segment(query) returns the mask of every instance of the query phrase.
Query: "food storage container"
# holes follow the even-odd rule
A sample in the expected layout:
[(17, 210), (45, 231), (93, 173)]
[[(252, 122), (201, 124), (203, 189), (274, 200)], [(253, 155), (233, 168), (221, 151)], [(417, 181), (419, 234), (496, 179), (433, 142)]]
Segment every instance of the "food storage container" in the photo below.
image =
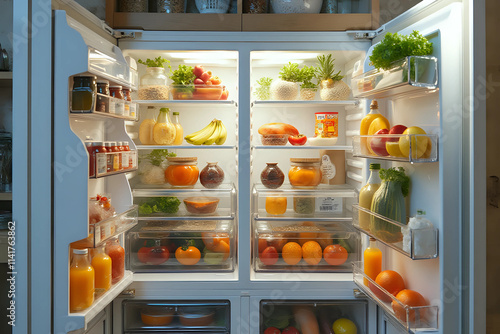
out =
[(232, 220), (218, 221), (213, 220), (163, 221), (151, 219), (153, 220), (144, 220), (127, 234), (127, 247), (131, 251), (127, 253), (127, 260), (128, 268), (135, 272), (176, 272), (223, 271), (228, 272), (234, 270), (235, 254), (235, 244)]
[(184, 326), (189, 327), (203, 327), (212, 325), (214, 321), (215, 310), (203, 307), (178, 307), (178, 315), (180, 323)]
[(262, 145), (267, 145), (265, 146), (272, 145), (278, 145), (283, 146), (287, 144), (289, 135), (287, 134), (270, 134), (266, 135), (261, 135), (261, 141)]
[(120, 12), (148, 12), (148, 0), (119, 0), (119, 5)]
[(223, 90), (223, 85), (171, 85), (170, 87), (172, 95), (172, 100), (220, 100)]
[(109, 81), (107, 80), (98, 80), (97, 83), (97, 91), (98, 95), (97, 96), (96, 111), (103, 112), (109, 112), (107, 109), (107, 105), (109, 98), (110, 93), (109, 90)]
[(115, 99), (111, 99), (109, 103), (109, 112), (112, 113), (119, 115), (124, 115), (124, 97), (122, 89), (122, 86), (110, 86), (109, 88), (110, 92), (110, 96)]
[(195, 197), (189, 197), (183, 200), (184, 203), (188, 212), (193, 214), (200, 215), (212, 214), (216, 212), (219, 201), (219, 199), (215, 197), (201, 196), (197, 196)]
[(141, 320), (144, 325), (151, 326), (165, 326), (169, 324), (173, 321), (175, 312), (175, 308), (170, 306), (148, 306), (143, 308), (142, 308), (140, 312), (141, 316)]
[(198, 180), (199, 175), (199, 171), (197, 165), (197, 157), (168, 157), (168, 166), (165, 172), (165, 178), (168, 183), (174, 187), (190, 187), (196, 184)]
[(320, 12), (323, 0), (271, 0), (271, 8), (273, 13), (285, 14), (290, 13), (301, 13), (316, 14)]
[(212, 189), (217, 187), (221, 185), (224, 180), (224, 172), (221, 167), (218, 166), (217, 163), (208, 162), (206, 166), (202, 170), (200, 173), (200, 183), (206, 188)]
[(282, 221), (254, 221), (255, 229), (252, 247), (254, 271), (287, 272), (293, 271), (302, 272), (306, 271), (315, 272), (351, 272), (351, 262), (360, 259), (359, 238), (359, 233), (351, 226), (350, 222), (315, 222), (305, 221), (301, 222), (280, 220)]
[(147, 67), (147, 73), (140, 78), (140, 85), (138, 95), (139, 100), (169, 100), (169, 88), (167, 85), (167, 78), (164, 67)]
[(227, 12), (229, 8), (230, 2), (230, 0), (195, 0), (196, 6), (200, 13), (212, 13), (223, 14)]
[(317, 158), (291, 158), (290, 160), (291, 166), (288, 175), (289, 180), (291, 185), (295, 187), (315, 187), (319, 185), (321, 181), (322, 177), (321, 166), (321, 159)]
[(75, 76), (73, 79), (73, 87), (71, 99), (71, 112), (90, 112), (94, 111), (94, 106), (96, 94), (97, 87), (96, 86), (96, 77), (94, 76), (82, 75), (84, 76)]
[(262, 183), (266, 188), (275, 189), (280, 187), (284, 182), (285, 177), (282, 171), (277, 165), (277, 163), (266, 163), (267, 165), (265, 169), (261, 173), (260, 178)]
[(160, 13), (184, 13), (186, 9), (187, 0), (157, 0), (157, 12)]
[(248, 0), (243, 2), (244, 6), (244, 13), (254, 14), (258, 14), (267, 13), (269, 4), (268, 0)]

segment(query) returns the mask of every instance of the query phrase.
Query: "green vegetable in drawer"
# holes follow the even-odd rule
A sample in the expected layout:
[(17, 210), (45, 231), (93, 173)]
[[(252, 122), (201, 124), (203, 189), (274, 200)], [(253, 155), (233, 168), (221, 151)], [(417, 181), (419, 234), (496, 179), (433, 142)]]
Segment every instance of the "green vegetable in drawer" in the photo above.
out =
[(181, 204), (180, 200), (176, 197), (154, 197), (148, 199), (139, 206), (139, 216), (145, 216), (150, 215), (156, 213), (166, 213), (173, 214), (178, 212), (179, 205)]

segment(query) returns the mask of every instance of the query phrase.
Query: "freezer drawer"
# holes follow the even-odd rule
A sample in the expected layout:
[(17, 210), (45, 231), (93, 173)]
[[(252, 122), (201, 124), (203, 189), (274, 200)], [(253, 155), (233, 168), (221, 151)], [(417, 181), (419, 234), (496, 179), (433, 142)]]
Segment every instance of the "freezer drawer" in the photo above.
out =
[(181, 272), (220, 271), (233, 271), (236, 255), (235, 251), (236, 245), (233, 220), (217, 221), (160, 221), (151, 220), (142, 222), (127, 234), (127, 260), (128, 268), (135, 272)]
[(149, 333), (153, 332), (157, 333), (161, 332), (172, 333), (230, 333), (230, 300), (224, 300), (191, 301), (165, 300), (125, 300), (122, 307), (123, 313), (123, 327), (124, 333)]
[(336, 329), (336, 333), (353, 333), (354, 327), (357, 331), (357, 334), (364, 334), (368, 333), (368, 302), (364, 300), (323, 300), (319, 301), (305, 300), (261, 300), (259, 307), (260, 316), (259, 333), (263, 333), (268, 327), (275, 327), (281, 330), (287, 327), (291, 326), (297, 329), (302, 333), (308, 332), (307, 329), (319, 328), (319, 333), (330, 333), (332, 327)]
[(317, 222), (305, 221), (301, 222), (291, 221), (254, 221), (255, 228), (253, 242), (253, 263), (255, 271), (281, 272), (288, 271), (313, 272), (352, 272), (351, 263), (360, 259), (360, 248), (359, 233), (347, 222)]

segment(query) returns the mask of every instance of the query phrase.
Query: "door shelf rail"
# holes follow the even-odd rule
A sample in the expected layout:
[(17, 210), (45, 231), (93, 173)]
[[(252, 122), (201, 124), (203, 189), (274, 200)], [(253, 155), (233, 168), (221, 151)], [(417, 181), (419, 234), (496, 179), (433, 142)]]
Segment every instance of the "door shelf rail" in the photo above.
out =
[(381, 70), (375, 69), (365, 73), (352, 79), (353, 96), (357, 98), (390, 98), (406, 96), (428, 92), (435, 92), (438, 88), (438, 62), (437, 58), (430, 56), (409, 56), (393, 63), (390, 69), (386, 70)]
[(306, 142), (306, 145), (299, 146), (285, 145), (284, 146), (278, 145), (252, 145), (251, 149), (255, 149), (262, 150), (276, 149), (283, 150), (281, 149), (290, 150), (324, 150), (347, 151), (352, 151), (354, 147), (350, 146), (317, 146), (319, 145), (313, 146), (314, 145), (309, 146)]
[(237, 107), (238, 103), (233, 100), (133, 100), (140, 105), (151, 106), (162, 106), (175, 105), (175, 107), (206, 107), (204, 108), (213, 107)]
[(137, 112), (138, 108), (137, 103), (126, 101), (105, 95), (97, 93), (94, 94), (92, 105), (89, 110), (81, 110), (73, 109), (72, 102), (72, 95), (70, 92), (70, 115), (84, 115), (87, 117), (91, 116), (115, 118), (127, 121), (137, 121), (138, 114)]
[[(118, 174), (127, 173), (133, 172), (138, 170), (138, 158), (137, 151), (133, 150), (133, 151), (112, 152), (100, 153), (95, 153), (95, 162), (94, 175), (90, 176), (89, 175), (89, 179), (101, 178)], [(125, 161), (126, 158), (127, 163), (131, 162), (131, 167), (118, 170), (107, 171), (108, 161), (112, 164), (116, 163), (115, 167), (119, 165), (117, 161)], [(116, 158), (115, 162), (112, 161)]]
[[(357, 205), (353, 205), (353, 226), (361, 232), (376, 239), (385, 245), (397, 251), (414, 260), (434, 259), (438, 257), (438, 229), (434, 228), (413, 229), (408, 226), (388, 218)], [(376, 231), (370, 230), (371, 225), (375, 225)]]
[(236, 149), (236, 145), (218, 145), (212, 144), (214, 145), (136, 145), (137, 150), (144, 150), (167, 149), (188, 149), (193, 150), (191, 149), (197, 150), (195, 149), (202, 150), (209, 150), (232, 149)]
[(383, 309), (387, 316), (390, 317), (408, 333), (415, 333), (423, 331), (438, 331), (438, 326), (439, 306), (433, 305), (412, 307), (404, 304), (391, 294), (384, 289), (368, 276), (364, 274), (362, 262), (353, 262), (353, 279), (356, 285), (372, 300)]
[[(390, 135), (371, 135), (353, 136), (352, 140), (353, 146), (353, 156), (356, 157), (415, 163), (422, 163), (437, 162), (439, 154), (438, 150), (438, 141), (439, 135), (435, 134), (392, 134)], [(373, 153), (367, 149), (369, 145)]]

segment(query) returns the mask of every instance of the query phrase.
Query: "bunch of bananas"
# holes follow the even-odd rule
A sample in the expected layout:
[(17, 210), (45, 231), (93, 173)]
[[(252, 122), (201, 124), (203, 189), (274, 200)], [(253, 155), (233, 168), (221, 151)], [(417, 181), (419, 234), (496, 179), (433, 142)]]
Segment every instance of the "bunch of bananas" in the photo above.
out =
[(195, 145), (210, 145), (214, 144), (219, 145), (223, 145), (227, 138), (227, 130), (221, 120), (215, 119), (205, 127), (198, 131), (188, 135), (184, 139), (189, 143)]

